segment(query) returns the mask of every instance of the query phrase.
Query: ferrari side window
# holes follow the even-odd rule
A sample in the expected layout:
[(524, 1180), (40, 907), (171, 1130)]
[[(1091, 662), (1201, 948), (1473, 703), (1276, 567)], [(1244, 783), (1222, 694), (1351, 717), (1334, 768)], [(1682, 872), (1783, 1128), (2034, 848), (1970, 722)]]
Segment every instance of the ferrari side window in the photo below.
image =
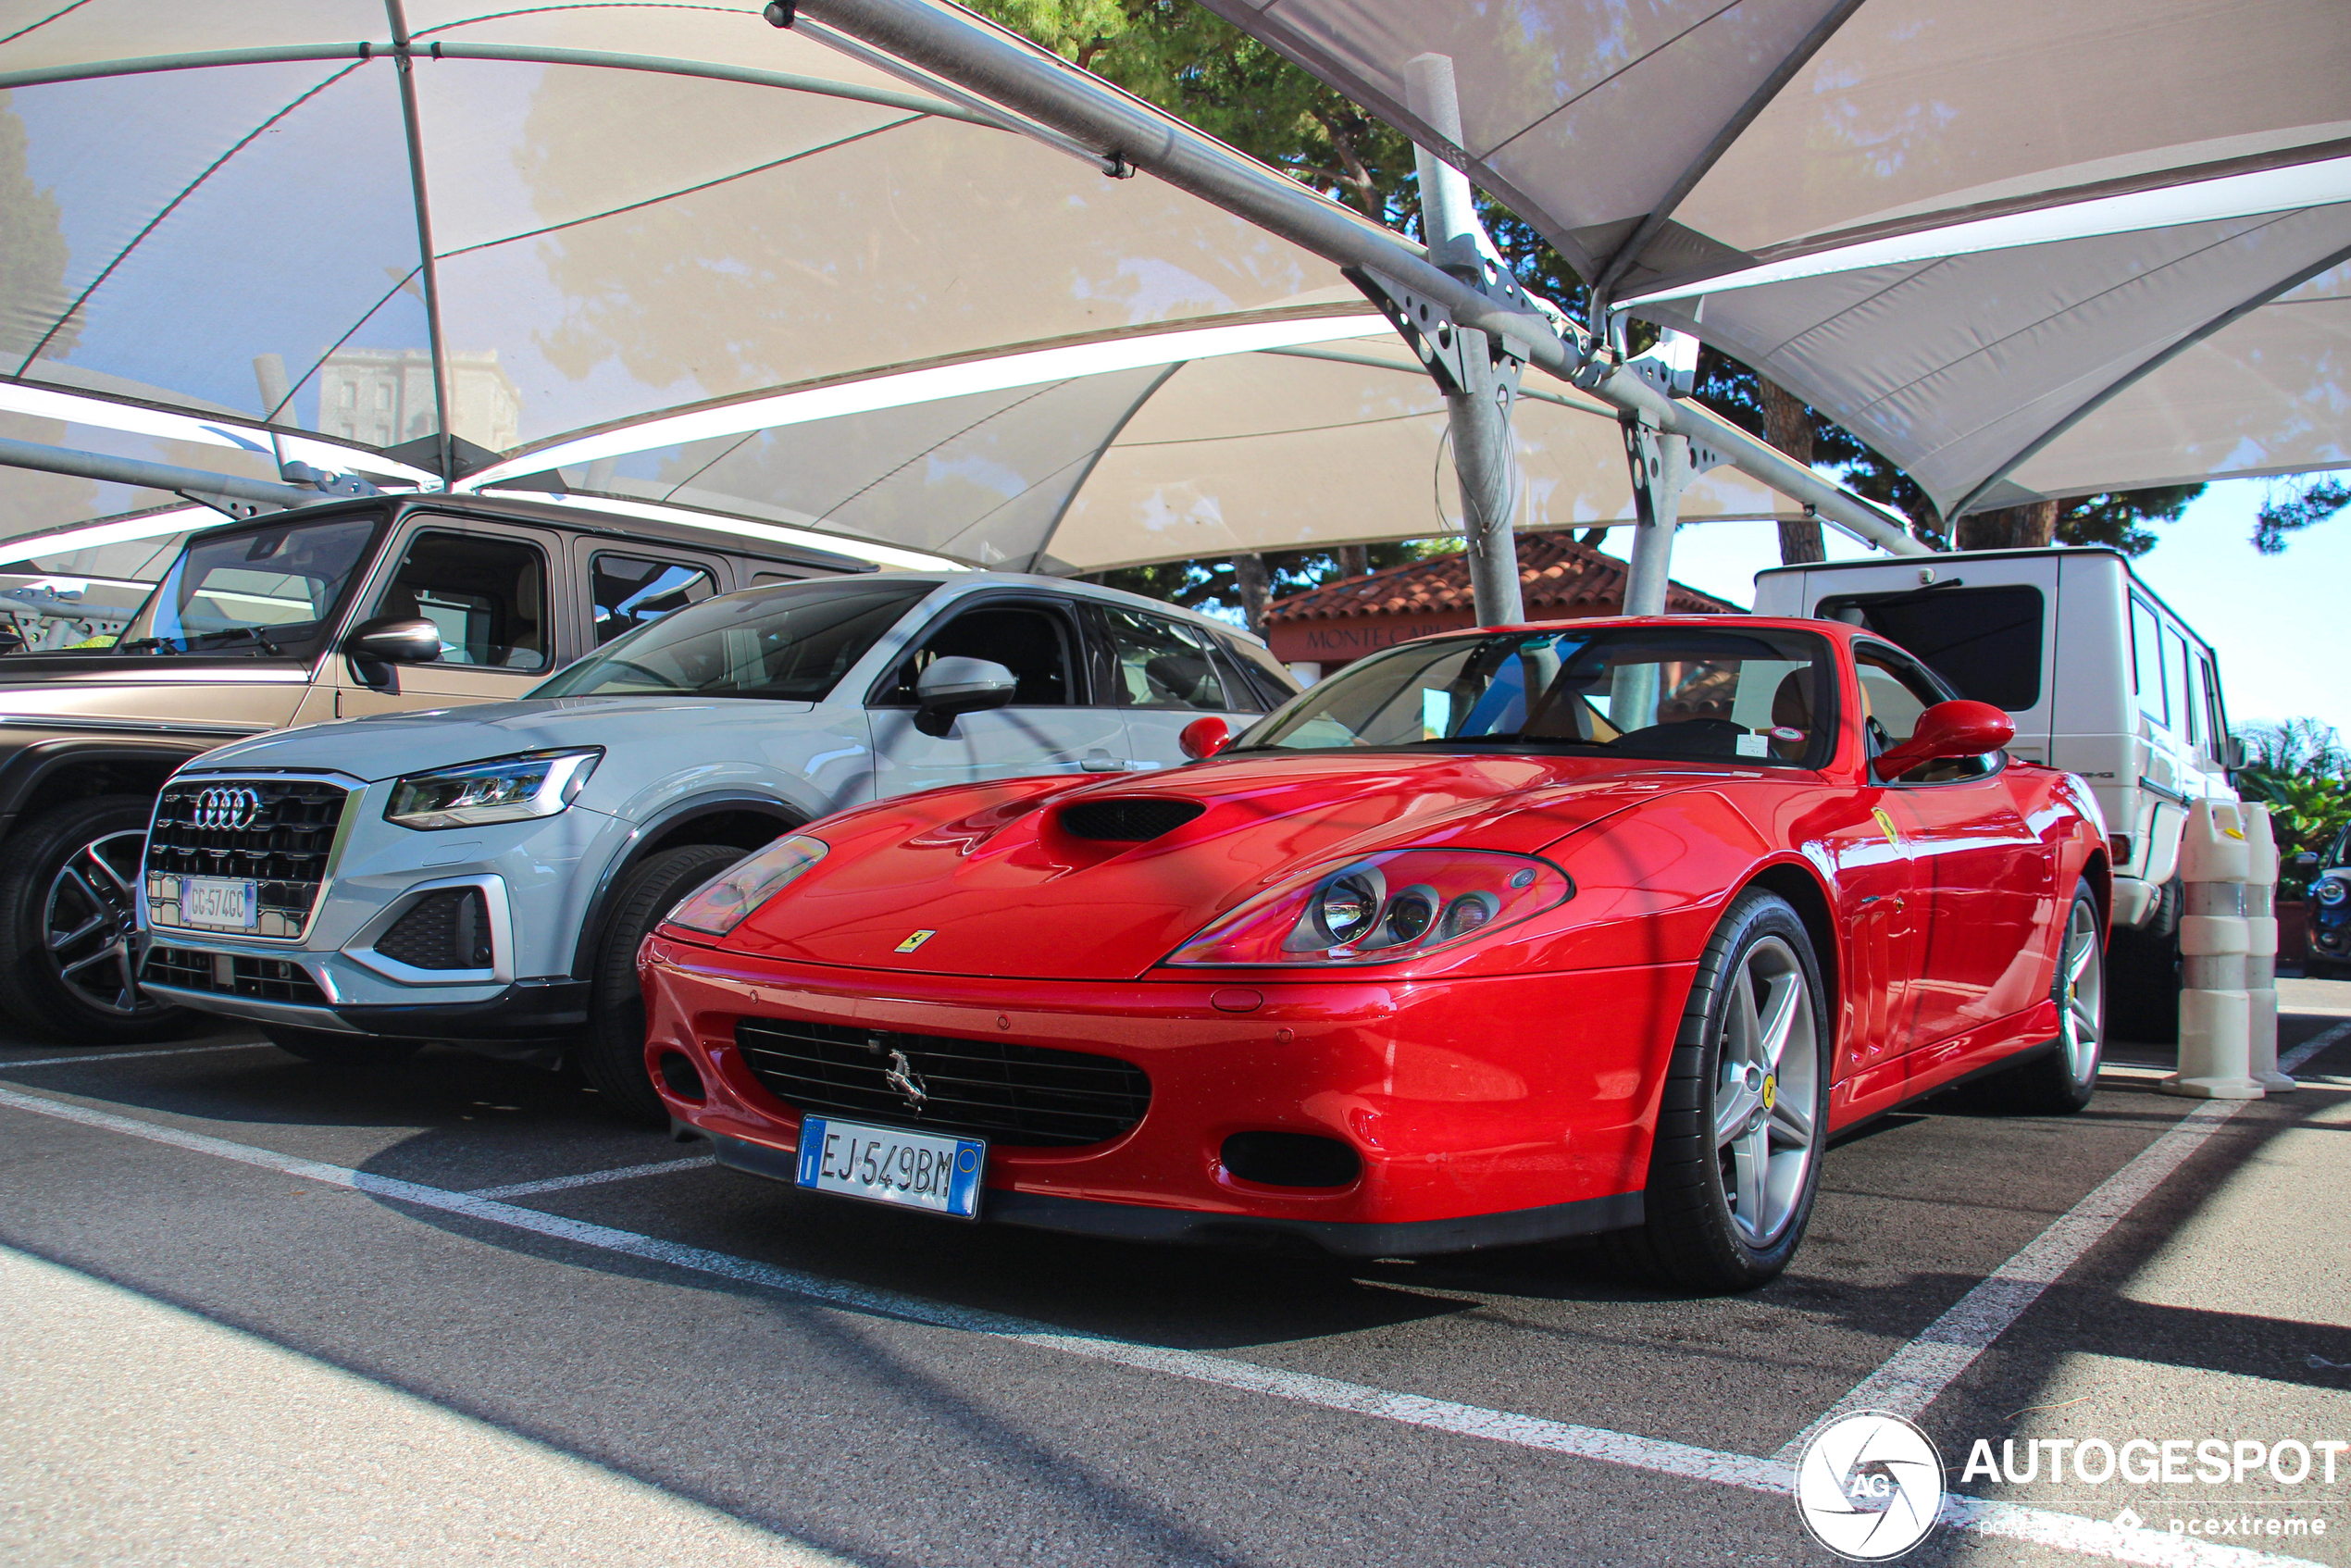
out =
[[(1920, 716), (1929, 707), (1948, 699), (1925, 670), (1892, 650), (1861, 646), (1855, 649), (1856, 667), (1862, 696), (1864, 730), (1871, 756), (1911, 739)], [(1938, 783), (1982, 777), (1993, 770), (1995, 756), (1988, 755), (1936, 760), (1905, 776), (1905, 783)]]

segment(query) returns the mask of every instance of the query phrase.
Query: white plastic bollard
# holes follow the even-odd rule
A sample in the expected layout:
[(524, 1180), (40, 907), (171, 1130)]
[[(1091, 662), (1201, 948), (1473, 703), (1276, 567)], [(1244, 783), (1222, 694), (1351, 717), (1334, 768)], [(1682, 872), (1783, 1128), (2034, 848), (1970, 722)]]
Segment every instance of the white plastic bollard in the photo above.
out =
[(2268, 806), (2250, 803), (2242, 807), (2248, 851), (2245, 911), (2249, 927), (2246, 986), (2249, 1002), (2248, 1074), (2270, 1093), (2290, 1092), (2298, 1087), (2295, 1079), (2278, 1070), (2276, 967), (2279, 941), (2274, 902), (2281, 862)]
[(2249, 867), (2249, 850), (2236, 804), (2200, 800), (2192, 804), (2182, 839), (2179, 861), (2186, 896), (2179, 933), (2183, 967), (2177, 1072), (2158, 1084), (2162, 1092), (2206, 1099), (2249, 1100), (2263, 1097), (2263, 1086), (2250, 1075), (2249, 1014), (2245, 961), (2251, 932), (2244, 912), (2244, 885)]

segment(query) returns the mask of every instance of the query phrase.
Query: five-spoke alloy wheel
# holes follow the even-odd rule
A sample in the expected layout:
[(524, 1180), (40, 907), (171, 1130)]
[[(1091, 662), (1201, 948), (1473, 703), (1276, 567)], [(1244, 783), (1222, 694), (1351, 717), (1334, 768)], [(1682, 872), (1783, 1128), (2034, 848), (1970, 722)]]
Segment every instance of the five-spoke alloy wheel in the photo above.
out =
[(137, 924), (137, 895), (150, 803), (137, 796), (93, 796), (51, 809), (13, 837), (7, 867), (0, 875), (0, 1003), (22, 1021), (67, 1041), (97, 1045), (149, 1039), (185, 1028), (193, 1015), (147, 998), (136, 985), (143, 941)]
[(1769, 890), (1751, 887), (1732, 900), (1701, 956), (1661, 1092), (1640, 1227), (1613, 1234), (1610, 1243), (1624, 1260), (1670, 1288), (1714, 1292), (1752, 1289), (1782, 1273), (1800, 1242), (1813, 1203), (1827, 1107), (1829, 1024), (1825, 995), (1810, 934), (1794, 907)]

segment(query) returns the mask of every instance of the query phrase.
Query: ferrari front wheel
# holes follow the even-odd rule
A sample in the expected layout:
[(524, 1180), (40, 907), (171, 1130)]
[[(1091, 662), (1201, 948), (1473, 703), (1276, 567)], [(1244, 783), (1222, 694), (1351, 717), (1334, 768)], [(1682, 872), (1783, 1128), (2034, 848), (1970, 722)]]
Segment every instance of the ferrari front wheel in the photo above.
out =
[(1790, 903), (1763, 889), (1749, 889), (1734, 900), (1702, 953), (1663, 1087), (1645, 1197), (1645, 1223), (1616, 1237), (1619, 1253), (1663, 1285), (1710, 1293), (1739, 1291), (1765, 1284), (1784, 1271), (1802, 1239), (1817, 1189), (1819, 1155), (1826, 1127), (1830, 1027), (1818, 963), (1806, 926)]

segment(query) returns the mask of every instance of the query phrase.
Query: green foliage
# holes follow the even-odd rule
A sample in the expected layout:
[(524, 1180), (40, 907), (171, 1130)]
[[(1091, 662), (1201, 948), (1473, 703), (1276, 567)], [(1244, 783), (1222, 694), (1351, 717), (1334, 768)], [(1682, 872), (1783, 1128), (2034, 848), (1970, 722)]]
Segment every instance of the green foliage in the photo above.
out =
[(2295, 866), (2294, 857), (2306, 850), (2323, 853), (2335, 835), (2351, 820), (2351, 753), (2346, 753), (2334, 729), (2307, 716), (2271, 725), (2251, 725), (2239, 733), (2247, 749), (2247, 762), (2235, 777), (2244, 798), (2269, 805), (2282, 859), (2280, 897), (2301, 898), (2310, 881), (2312, 868)]
[(2288, 546), (2288, 535), (2327, 520), (2351, 504), (2351, 486), (2331, 475), (2291, 488), (2283, 496), (2273, 489), (2258, 516), (2253, 541), (2258, 553), (2269, 555), (2282, 554)]
[[(1242, 603), (1232, 561), (1194, 560), (1116, 569), (1094, 575), (1088, 579), (1130, 592), (1212, 613), (1235, 613)], [(1272, 579), (1272, 596), (1277, 599), (1318, 586), (1342, 576), (1342, 566), (1335, 551), (1266, 552), (1263, 556)], [(1377, 571), (1461, 548), (1458, 539), (1366, 545), (1370, 569)]]

